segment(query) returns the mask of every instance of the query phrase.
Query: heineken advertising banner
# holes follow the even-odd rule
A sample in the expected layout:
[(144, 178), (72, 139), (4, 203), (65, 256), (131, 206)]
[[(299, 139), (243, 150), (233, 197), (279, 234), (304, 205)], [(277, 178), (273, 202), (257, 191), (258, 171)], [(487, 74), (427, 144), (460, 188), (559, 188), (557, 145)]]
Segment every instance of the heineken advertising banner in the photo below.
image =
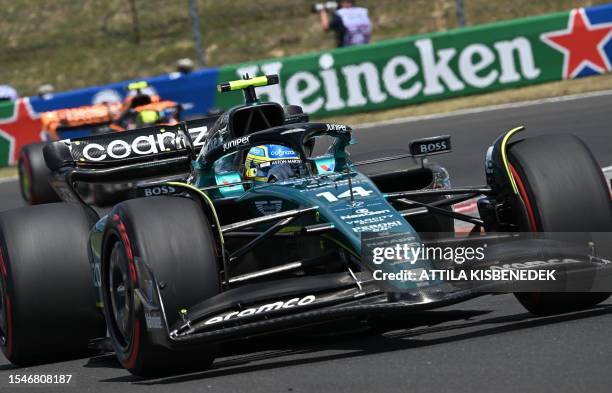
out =
[[(301, 105), (305, 111), (316, 116), (327, 116), (390, 108), (412, 104), (551, 81), (580, 77), (611, 71), (610, 62), (612, 55), (612, 5), (596, 7), (472, 27), (437, 33), (402, 38), (359, 47), (345, 48), (327, 52), (221, 67), (219, 75), (220, 80), (235, 79), (243, 74), (258, 75), (265, 73), (278, 73), (281, 77), (282, 85), (259, 88), (260, 93), (267, 93), (264, 98), (288, 104)], [(217, 93), (216, 102), (218, 106), (229, 107), (240, 102), (240, 93)]]
[[(218, 82), (238, 79), (243, 75), (280, 74), (280, 85), (257, 88), (262, 99), (301, 106), (313, 116), (328, 116), (391, 108), (441, 99), (605, 73), (612, 70), (612, 4), (459, 29), (378, 42), (373, 44), (302, 55), (206, 69), (184, 76), (169, 75), (148, 78), (150, 85), (164, 97), (184, 104), (190, 117), (203, 115), (212, 107), (228, 108), (243, 102), (241, 92), (219, 93), (213, 88)], [(21, 145), (40, 139), (40, 113), (49, 110), (91, 104), (114, 95), (121, 99), (127, 82), (61, 93), (51, 100), (21, 99), (15, 103), (0, 103), (0, 166), (14, 163)]]

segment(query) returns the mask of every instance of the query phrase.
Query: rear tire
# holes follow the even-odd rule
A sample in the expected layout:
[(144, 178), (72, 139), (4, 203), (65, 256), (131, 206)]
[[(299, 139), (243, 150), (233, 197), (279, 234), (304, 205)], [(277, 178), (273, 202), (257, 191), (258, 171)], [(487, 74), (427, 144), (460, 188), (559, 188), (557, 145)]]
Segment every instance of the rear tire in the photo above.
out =
[[(104, 310), (110, 337), (117, 356), (122, 365), (135, 375), (156, 376), (208, 368), (212, 364), (216, 351), (216, 345), (193, 345), (179, 349), (170, 349), (155, 345), (149, 335), (142, 305), (134, 292), (139, 283), (134, 265), (143, 262), (151, 269), (157, 281), (165, 284), (161, 294), (169, 327), (179, 319), (179, 311), (218, 294), (220, 290), (220, 284), (214, 240), (209, 223), (200, 206), (192, 200), (178, 197), (152, 197), (126, 201), (115, 206), (109, 216), (103, 240), (102, 279)], [(124, 295), (118, 290), (125, 288)]]
[[(519, 204), (523, 206), (526, 215), (521, 231), (556, 232), (612, 232), (612, 211), (609, 192), (600, 168), (590, 151), (580, 139), (573, 135), (550, 135), (521, 140), (510, 145), (508, 151), (511, 171), (519, 189), (520, 199)], [(568, 312), (592, 307), (606, 300), (611, 293), (591, 292), (578, 293), (516, 293), (517, 300), (529, 311), (538, 315), (547, 315)]]
[(48, 179), (51, 173), (45, 162), (43, 154), (43, 148), (46, 144), (45, 141), (40, 143), (34, 143), (24, 146), (19, 154), (18, 165), (19, 181), (22, 197), (29, 205), (59, 202), (60, 199), (49, 183)]
[(0, 213), (0, 347), (9, 361), (20, 366), (25, 366), (84, 356), (91, 352), (88, 348), (90, 340), (104, 336), (105, 328), (102, 315), (95, 305), (96, 301), (87, 251), (88, 234), (93, 221), (83, 207), (73, 204), (60, 203), (15, 209)]

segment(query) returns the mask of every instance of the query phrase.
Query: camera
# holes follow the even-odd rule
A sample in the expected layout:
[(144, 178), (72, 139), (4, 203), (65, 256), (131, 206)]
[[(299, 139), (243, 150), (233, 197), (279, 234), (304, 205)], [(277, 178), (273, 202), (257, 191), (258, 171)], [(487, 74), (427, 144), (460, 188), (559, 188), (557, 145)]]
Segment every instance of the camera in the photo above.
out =
[(325, 10), (326, 11), (333, 11), (337, 9), (338, 7), (338, 2), (334, 1), (328, 1), (326, 2), (316, 3), (312, 5), (311, 11), (314, 13), (318, 13)]

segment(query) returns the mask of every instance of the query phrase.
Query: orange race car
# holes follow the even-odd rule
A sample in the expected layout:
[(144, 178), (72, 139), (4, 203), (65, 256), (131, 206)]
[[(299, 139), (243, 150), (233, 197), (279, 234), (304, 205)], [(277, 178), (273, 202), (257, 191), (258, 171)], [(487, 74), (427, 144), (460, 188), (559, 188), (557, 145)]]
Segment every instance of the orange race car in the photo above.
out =
[[(37, 204), (57, 201), (60, 200), (47, 180), (49, 172), (42, 153), (43, 146), (50, 141), (111, 132), (117, 132), (159, 124), (175, 125), (179, 122), (181, 111), (181, 105), (176, 102), (162, 99), (157, 95), (146, 92), (148, 85), (145, 81), (132, 83), (128, 87), (130, 92), (123, 102), (103, 103), (94, 105), (63, 109), (46, 112), (41, 115), (43, 130), (46, 141), (27, 145), (23, 147), (19, 155), (18, 166), (21, 192), (24, 199), (30, 204)], [(83, 192), (93, 199), (95, 204), (104, 205), (113, 200), (113, 194), (118, 190), (110, 189), (105, 186), (97, 186), (91, 190), (87, 187), (82, 187)]]

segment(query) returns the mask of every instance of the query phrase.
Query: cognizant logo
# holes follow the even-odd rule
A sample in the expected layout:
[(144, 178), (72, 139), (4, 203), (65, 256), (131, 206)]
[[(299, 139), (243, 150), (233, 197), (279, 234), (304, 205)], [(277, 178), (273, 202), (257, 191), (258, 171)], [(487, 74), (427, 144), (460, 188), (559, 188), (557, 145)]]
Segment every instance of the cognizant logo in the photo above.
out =
[(226, 314), (213, 317), (204, 322), (205, 325), (215, 324), (221, 322), (269, 312), (273, 311), (309, 305), (316, 301), (316, 297), (313, 295), (309, 295), (302, 298), (293, 298), (289, 300), (266, 304), (256, 307), (246, 309), (239, 312), (237, 311)]
[(184, 141), (173, 132), (167, 132), (163, 133), (138, 136), (132, 141), (119, 138), (113, 140), (106, 145), (95, 143), (87, 143), (82, 151), (83, 157), (88, 161), (97, 162), (106, 160), (107, 158), (114, 159), (123, 159), (136, 156), (143, 156), (156, 154), (171, 151), (175, 151), (184, 147)]

